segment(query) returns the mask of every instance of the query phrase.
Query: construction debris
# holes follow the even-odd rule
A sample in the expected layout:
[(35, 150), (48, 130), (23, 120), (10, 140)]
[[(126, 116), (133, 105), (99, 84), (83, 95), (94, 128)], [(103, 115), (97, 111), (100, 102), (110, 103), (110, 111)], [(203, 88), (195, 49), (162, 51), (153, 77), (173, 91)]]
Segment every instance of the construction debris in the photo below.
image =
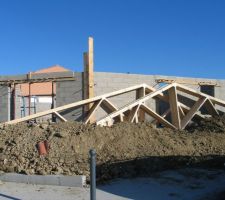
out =
[[(168, 128), (155, 128), (151, 123), (118, 123), (111, 127), (102, 127), (75, 122), (63, 122), (48, 125), (47, 129), (43, 129), (38, 126), (31, 126), (25, 123), (21, 123), (7, 126), (0, 130), (0, 171), (9, 172), (14, 172), (26, 174), (53, 174), (76, 175), (89, 175), (89, 166), (88, 153), (90, 148), (95, 148), (97, 153), (97, 166), (98, 180), (106, 180), (118, 177), (129, 177), (143, 175), (147, 175), (155, 171), (160, 170), (195, 165), (206, 167), (212, 166), (224, 168), (225, 141), (224, 118), (217, 118), (218, 123), (213, 131), (214, 122), (209, 121), (205, 121), (205, 127), (211, 127), (210, 130), (200, 129), (193, 132), (173, 130)], [(36, 147), (37, 142), (46, 140), (51, 148), (46, 156), (40, 156)], [(64, 137), (58, 137), (61, 133)], [(221, 127), (218, 129), (219, 123)]]

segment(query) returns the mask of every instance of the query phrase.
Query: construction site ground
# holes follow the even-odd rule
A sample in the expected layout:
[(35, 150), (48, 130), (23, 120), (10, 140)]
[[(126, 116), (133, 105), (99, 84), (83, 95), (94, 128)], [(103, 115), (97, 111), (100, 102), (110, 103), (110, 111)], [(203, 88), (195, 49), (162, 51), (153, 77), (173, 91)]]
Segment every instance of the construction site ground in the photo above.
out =
[[(155, 173), (151, 177), (145, 178), (123, 179), (117, 179), (106, 184), (98, 185), (96, 198), (99, 200), (124, 200), (128, 199), (147, 200), (151, 199), (158, 200), (178, 200), (176, 199), (185, 200), (223, 200), (225, 197), (224, 187), (225, 183), (225, 174), (224, 170), (205, 170), (193, 168), (185, 168), (177, 170), (171, 170)], [(2, 183), (0, 186), (0, 199), (29, 200), (40, 200), (38, 199), (48, 200), (52, 199), (57, 200), (63, 199), (68, 200), (76, 199), (77, 200), (86, 200), (90, 199), (89, 188), (55, 186), (41, 185), (31, 185), (15, 183)]]
[[(88, 153), (91, 148), (95, 149), (97, 153), (97, 179), (99, 184), (108, 183), (108, 181), (119, 178), (151, 177), (158, 172), (166, 170), (177, 170), (189, 168), (195, 168), (207, 170), (224, 170), (225, 140), (225, 117), (215, 117), (217, 118), (206, 119), (201, 121), (197, 124), (193, 124), (183, 131), (166, 128), (157, 128), (148, 122), (135, 124), (129, 123), (120, 123), (116, 124), (111, 127), (101, 127), (93, 125), (86, 125), (76, 122), (31, 124), (23, 123), (15, 125), (1, 126), (0, 133), (0, 171), (5, 172), (14, 172), (26, 174), (38, 174), (42, 175), (49, 174), (80, 175), (86, 175), (89, 179), (89, 160)], [(48, 140), (49, 148), (47, 156), (39, 156), (37, 148), (37, 142)]]

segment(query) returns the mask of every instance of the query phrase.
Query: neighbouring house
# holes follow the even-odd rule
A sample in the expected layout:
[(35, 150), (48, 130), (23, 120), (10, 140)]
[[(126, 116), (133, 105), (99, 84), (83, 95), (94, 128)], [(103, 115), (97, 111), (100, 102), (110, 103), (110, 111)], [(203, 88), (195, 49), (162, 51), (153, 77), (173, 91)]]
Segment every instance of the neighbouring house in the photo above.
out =
[[(20, 93), (16, 95), (20, 98), (20, 116), (17, 116), (17, 118), (22, 117), (42, 111), (53, 108), (55, 104), (56, 88), (56, 83), (52, 82), (40, 82), (36, 83), (28, 83), (18, 84), (17, 86), (17, 90)], [(64, 72), (71, 71), (59, 65), (54, 65), (54, 66), (47, 68), (41, 69), (37, 71), (33, 72), (28, 73), (30, 74), (42, 74), (47, 73)]]

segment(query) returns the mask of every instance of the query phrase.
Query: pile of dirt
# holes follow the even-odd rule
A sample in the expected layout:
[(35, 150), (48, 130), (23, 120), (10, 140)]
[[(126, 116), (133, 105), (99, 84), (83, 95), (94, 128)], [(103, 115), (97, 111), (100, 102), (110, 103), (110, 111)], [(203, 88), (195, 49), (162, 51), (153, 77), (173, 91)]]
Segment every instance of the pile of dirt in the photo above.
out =
[[(191, 165), (223, 167), (225, 151), (225, 138), (224, 123), (221, 129), (214, 131), (202, 129), (193, 132), (185, 131), (177, 131), (165, 128), (156, 128), (148, 123), (130, 124), (132, 123), (119, 123), (111, 127), (102, 127), (91, 125), (86, 125), (76, 122), (65, 122), (67, 123), (44, 124), (39, 125), (22, 123), (0, 128), (0, 170), (6, 172), (13, 172), (29, 174), (43, 174), (89, 175), (89, 149), (94, 148), (97, 153), (97, 175), (99, 180), (106, 180), (118, 177), (126, 177), (147, 175), (154, 171)], [(39, 156), (36, 144), (47, 139), (49, 146), (49, 153), (45, 156)]]
[(197, 121), (189, 126), (187, 129), (190, 132), (199, 131), (204, 132), (202, 131), (211, 132), (224, 132), (225, 122), (225, 115), (221, 116), (216, 116), (212, 118), (206, 118), (199, 121)]

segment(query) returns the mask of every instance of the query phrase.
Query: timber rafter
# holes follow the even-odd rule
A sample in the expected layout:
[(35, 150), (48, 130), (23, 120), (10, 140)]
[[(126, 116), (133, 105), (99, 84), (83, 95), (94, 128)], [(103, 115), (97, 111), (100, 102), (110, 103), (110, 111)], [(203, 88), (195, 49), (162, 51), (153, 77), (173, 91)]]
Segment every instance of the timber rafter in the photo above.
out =
[[(101, 126), (110, 126), (119, 121), (126, 121), (138, 123), (139, 121), (143, 121), (145, 115), (149, 115), (156, 124), (160, 124), (166, 127), (174, 129), (185, 129), (190, 122), (196, 119), (201, 119), (209, 115), (214, 116), (219, 114), (218, 106), (225, 108), (225, 101), (216, 98), (194, 90), (180, 84), (172, 83), (158, 89), (156, 89), (145, 84), (138, 85), (91, 98), (73, 103), (49, 110), (38, 113), (18, 119), (6, 122), (4, 124), (13, 124), (26, 121), (47, 115), (53, 114), (62, 121), (68, 121), (60, 113), (60, 112), (73, 108), (89, 105), (91, 105), (90, 109), (85, 118), (83, 123), (95, 123)], [(111, 102), (110, 98), (124, 94), (125, 93), (135, 91), (140, 95), (137, 95), (136, 100), (121, 107), (119, 107), (112, 102)], [(152, 100), (168, 102), (169, 108), (161, 115), (149, 106)], [(97, 121), (91, 122), (91, 119), (94, 114), (99, 108), (105, 109), (106, 115)], [(184, 104), (183, 102), (179, 102), (178, 97), (177, 99), (178, 94), (189, 98), (192, 96), (194, 102), (192, 106)], [(206, 113), (202, 114), (200, 109), (205, 106)], [(170, 121), (166, 118), (171, 118), (171, 121)]]

